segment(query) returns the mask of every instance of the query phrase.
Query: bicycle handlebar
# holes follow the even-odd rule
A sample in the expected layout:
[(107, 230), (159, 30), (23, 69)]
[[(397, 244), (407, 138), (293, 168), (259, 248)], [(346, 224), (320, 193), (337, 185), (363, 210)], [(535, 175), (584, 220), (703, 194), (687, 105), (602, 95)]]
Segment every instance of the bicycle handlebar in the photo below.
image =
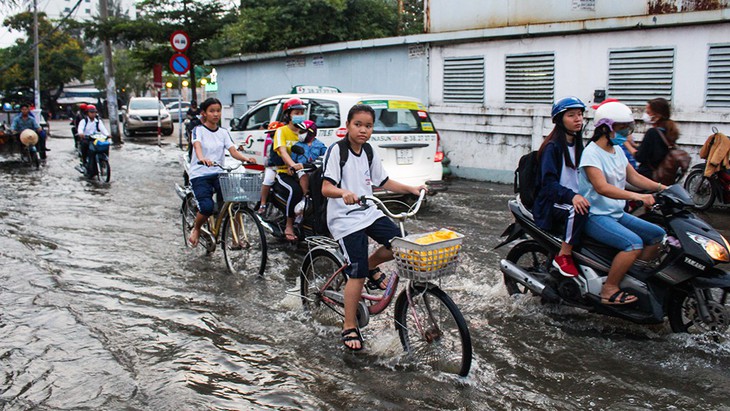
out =
[[(243, 165), (246, 164), (254, 164), (256, 163), (245, 162), (241, 162), (237, 165), (233, 167), (227, 167), (218, 163), (219, 162), (213, 162), (212, 166), (217, 167), (227, 172), (230, 172), (239, 168)], [(198, 161), (197, 164), (200, 165), (206, 165), (202, 161)]]
[(361, 196), (360, 199), (363, 209), (368, 208), (367, 201), (371, 201), (387, 216), (394, 219), (403, 221), (417, 214), (420, 208), (423, 199), (427, 193), (427, 189), (421, 189), (419, 195), (418, 200), (411, 207), (408, 211), (395, 214), (390, 211), (382, 200), (373, 196)]

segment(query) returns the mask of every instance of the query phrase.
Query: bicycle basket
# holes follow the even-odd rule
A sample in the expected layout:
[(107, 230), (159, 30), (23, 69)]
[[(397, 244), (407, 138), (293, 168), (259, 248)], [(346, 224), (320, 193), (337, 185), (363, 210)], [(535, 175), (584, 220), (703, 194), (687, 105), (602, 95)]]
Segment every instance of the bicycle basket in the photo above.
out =
[(224, 201), (229, 202), (254, 202), (259, 201), (263, 175), (262, 173), (221, 173), (218, 177)]
[(463, 238), (462, 234), (450, 230), (442, 229), (436, 232), (410, 235), (403, 238), (398, 237), (393, 239), (391, 243), (396, 263), (400, 276), (406, 279), (420, 281), (427, 281), (454, 274), (458, 264), (458, 256)]

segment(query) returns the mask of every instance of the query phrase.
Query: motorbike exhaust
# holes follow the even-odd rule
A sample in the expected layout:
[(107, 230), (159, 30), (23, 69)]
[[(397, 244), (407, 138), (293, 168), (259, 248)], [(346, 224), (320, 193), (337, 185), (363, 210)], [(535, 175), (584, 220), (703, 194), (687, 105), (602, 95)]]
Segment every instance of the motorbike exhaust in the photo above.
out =
[(526, 287), (533, 292), (549, 301), (559, 301), (560, 299), (559, 295), (551, 287), (544, 284), (537, 279), (531, 274), (506, 259), (502, 259), (500, 262), (500, 268), (503, 273)]

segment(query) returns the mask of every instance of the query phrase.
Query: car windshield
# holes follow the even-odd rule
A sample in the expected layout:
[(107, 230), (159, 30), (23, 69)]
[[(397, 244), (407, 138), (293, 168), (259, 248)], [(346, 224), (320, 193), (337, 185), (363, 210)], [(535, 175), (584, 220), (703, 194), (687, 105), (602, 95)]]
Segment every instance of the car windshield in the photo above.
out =
[(157, 109), (159, 105), (163, 109), (162, 103), (157, 100), (149, 99), (151, 100), (133, 100), (130, 102), (129, 109), (132, 110), (138, 110)]
[(375, 119), (373, 130), (373, 134), (396, 133), (431, 133), (436, 132), (424, 105), (420, 103), (411, 101), (381, 100), (363, 101), (363, 103), (371, 106), (375, 111)]

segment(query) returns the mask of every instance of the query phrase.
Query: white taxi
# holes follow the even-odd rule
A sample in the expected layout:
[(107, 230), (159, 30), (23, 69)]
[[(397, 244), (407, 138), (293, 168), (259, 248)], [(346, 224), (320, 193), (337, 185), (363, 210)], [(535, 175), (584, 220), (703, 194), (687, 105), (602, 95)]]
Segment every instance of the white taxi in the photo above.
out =
[[(241, 116), (230, 121), (230, 129), (235, 143), (243, 153), (257, 157), (257, 162), (262, 163), (267, 153), (263, 153), (268, 123), (283, 120), (282, 105), (289, 99), (295, 97), (301, 99), (307, 107), (305, 114), (307, 118), (315, 122), (318, 128), (317, 138), (329, 146), (345, 136), (347, 115), (352, 106), (359, 103), (370, 105), (375, 111), (375, 121), (370, 143), (377, 152), (390, 178), (409, 185), (427, 184), (432, 193), (445, 190), (445, 186), (442, 180), (443, 168), (441, 163), (443, 156), (440, 146), (440, 138), (424, 104), (416, 98), (401, 96), (358, 93), (320, 92), (280, 95), (264, 99)], [(387, 194), (383, 191), (376, 192), (380, 195)]]

